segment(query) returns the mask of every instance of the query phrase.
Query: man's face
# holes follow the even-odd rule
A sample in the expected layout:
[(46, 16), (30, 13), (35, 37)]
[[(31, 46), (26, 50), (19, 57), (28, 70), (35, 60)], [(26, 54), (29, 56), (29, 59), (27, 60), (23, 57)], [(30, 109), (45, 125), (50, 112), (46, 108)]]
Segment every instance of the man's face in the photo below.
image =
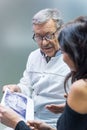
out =
[[(34, 24), (33, 26), (33, 30), (36, 38), (37, 38), (41, 37), (42, 39), (43, 40), (39, 39), (41, 40), (37, 40), (37, 43), (42, 52), (44, 52), (47, 56), (52, 57), (53, 57), (59, 48), (58, 40), (57, 39), (57, 35), (58, 35), (56, 26), (54, 21), (53, 20), (49, 20), (49, 21), (43, 24)], [(49, 37), (51, 33), (52, 35), (53, 33), (53, 38), (50, 40), (47, 39), (43, 36), (45, 36)]]

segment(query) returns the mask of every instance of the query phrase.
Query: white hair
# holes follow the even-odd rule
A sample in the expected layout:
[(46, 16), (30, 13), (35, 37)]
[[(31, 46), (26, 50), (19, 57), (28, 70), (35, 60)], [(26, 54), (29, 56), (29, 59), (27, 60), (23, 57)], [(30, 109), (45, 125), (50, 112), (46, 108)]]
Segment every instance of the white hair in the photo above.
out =
[(32, 20), (32, 23), (35, 24), (42, 24), (46, 22), (51, 19), (55, 21), (53, 22), (57, 22), (56, 23), (57, 28), (59, 28), (62, 26), (63, 22), (63, 21), (61, 17), (60, 11), (56, 9), (51, 9), (47, 8), (47, 9), (40, 10), (39, 12), (35, 14)]

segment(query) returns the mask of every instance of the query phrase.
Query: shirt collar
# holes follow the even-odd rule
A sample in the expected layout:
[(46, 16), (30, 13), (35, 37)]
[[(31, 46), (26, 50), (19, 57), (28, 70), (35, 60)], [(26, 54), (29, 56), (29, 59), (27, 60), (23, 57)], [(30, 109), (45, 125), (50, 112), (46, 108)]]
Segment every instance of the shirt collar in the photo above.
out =
[(55, 57), (60, 55), (61, 54), (61, 50), (60, 49), (56, 52)]
[[(61, 50), (58, 50), (55, 55), (54, 57), (59, 56), (61, 54)], [(47, 55), (43, 54), (45, 53), (40, 50), (41, 54), (45, 57), (47, 57)]]
[[(44, 54), (45, 53), (40, 50), (41, 54), (45, 57), (47, 64), (50, 60), (52, 58), (48, 56)], [(59, 56), (61, 54), (61, 50), (58, 50), (55, 55), (54, 57)]]

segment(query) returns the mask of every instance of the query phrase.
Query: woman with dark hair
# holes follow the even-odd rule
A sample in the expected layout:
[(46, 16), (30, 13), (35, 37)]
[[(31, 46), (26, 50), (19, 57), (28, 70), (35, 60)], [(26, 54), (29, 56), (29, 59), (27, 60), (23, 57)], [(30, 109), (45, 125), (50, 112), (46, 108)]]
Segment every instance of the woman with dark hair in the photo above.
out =
[[(65, 91), (67, 94), (66, 105), (64, 111), (59, 119), (57, 123), (57, 130), (87, 130), (87, 16), (83, 17), (81, 16), (65, 25), (61, 30), (59, 34), (58, 39), (60, 46), (60, 48), (63, 54), (63, 59), (68, 66), (69, 66), (71, 70), (70, 74), (66, 77), (65, 82)], [(21, 130), (20, 127), (22, 123), (22, 130), (29, 130), (28, 129), (30, 128), (34, 130), (53, 130), (53, 128), (48, 125), (47, 124), (40, 121), (29, 121), (28, 124), (30, 127), (27, 129), (26, 128), (24, 129), (23, 126), (23, 121), (20, 121), (22, 120), (17, 118), (19, 117), (13, 118), (13, 113), (11, 117), (9, 117), (10, 113), (10, 112), (3, 107), (1, 105), (0, 112), (1, 118), (1, 122), (12, 127), (13, 124), (13, 128), (17, 128), (14, 130)], [(68, 93), (67, 90), (68, 82), (69, 78), (71, 78), (72, 84), (70, 87), (70, 91)], [(10, 121), (12, 122), (12, 125), (11, 126), (8, 122)], [(50, 106), (49, 109), (50, 110), (51, 110)], [(11, 118), (12, 120), (8, 119)], [(25, 126), (27, 126), (26, 123)], [(15, 126), (14, 125), (15, 123)]]
[[(65, 25), (65, 26), (61, 31), (58, 38), (61, 50), (62, 50), (63, 54), (63, 59), (67, 64), (71, 70), (71, 71), (65, 80), (65, 90), (68, 95), (65, 109), (60, 119), (57, 124), (57, 126), (58, 130), (87, 130), (87, 15), (86, 17), (82, 17), (82, 16), (75, 20)], [(70, 91), (71, 92), (67, 93), (67, 87), (68, 79), (71, 78), (72, 84), (70, 87)]]

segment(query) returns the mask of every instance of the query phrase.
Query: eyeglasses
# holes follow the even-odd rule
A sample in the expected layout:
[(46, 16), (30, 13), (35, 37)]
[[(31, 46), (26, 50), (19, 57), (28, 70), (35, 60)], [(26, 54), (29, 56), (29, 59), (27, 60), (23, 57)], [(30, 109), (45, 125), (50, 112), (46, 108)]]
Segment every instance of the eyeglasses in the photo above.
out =
[(45, 36), (37, 35), (34, 34), (32, 38), (33, 38), (34, 41), (38, 43), (42, 43), (42, 42), (44, 39), (48, 41), (51, 40), (53, 40), (55, 36), (55, 32), (56, 33), (58, 29), (56, 29), (56, 31), (52, 33), (46, 34)]

